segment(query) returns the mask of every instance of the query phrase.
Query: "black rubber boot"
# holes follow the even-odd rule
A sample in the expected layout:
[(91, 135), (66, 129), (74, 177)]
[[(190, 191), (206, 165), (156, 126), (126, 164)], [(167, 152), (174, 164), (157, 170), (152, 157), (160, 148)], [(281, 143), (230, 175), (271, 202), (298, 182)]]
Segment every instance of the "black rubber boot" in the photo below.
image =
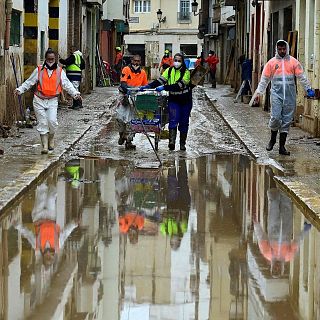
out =
[(273, 148), (276, 142), (277, 135), (278, 131), (275, 131), (271, 130), (271, 137), (269, 142), (267, 146), (266, 145), (266, 150), (269, 151), (271, 151)]
[(180, 150), (182, 151), (186, 151), (186, 145), (185, 147), (187, 137), (187, 133), (181, 133), (180, 131)]
[(136, 149), (136, 146), (134, 144), (133, 145), (131, 141), (126, 141), (125, 145), (125, 149), (128, 150), (132, 150)]
[(125, 137), (125, 133), (123, 132), (119, 132), (118, 146), (119, 145), (123, 145), (126, 140)]
[(175, 150), (175, 146), (177, 131), (176, 127), (175, 129), (169, 129), (169, 144), (168, 146), (171, 151)]
[(290, 155), (290, 152), (285, 149), (285, 145), (287, 136), (287, 133), (286, 132), (282, 132), (283, 133), (280, 133), (279, 145), (280, 144), (279, 150), (279, 154), (284, 155)]

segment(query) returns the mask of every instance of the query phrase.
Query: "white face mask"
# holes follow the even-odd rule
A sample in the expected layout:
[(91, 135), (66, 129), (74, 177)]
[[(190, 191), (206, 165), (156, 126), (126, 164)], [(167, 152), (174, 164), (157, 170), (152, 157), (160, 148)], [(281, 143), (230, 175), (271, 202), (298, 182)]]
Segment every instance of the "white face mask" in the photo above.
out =
[(46, 61), (46, 64), (50, 67), (52, 67), (53, 66), (55, 62), (50, 63)]
[(209, 56), (212, 56), (212, 54), (209, 54)]
[(132, 66), (134, 70), (138, 70), (140, 66), (138, 65), (132, 65)]
[(176, 68), (180, 68), (182, 64), (181, 62), (175, 61), (174, 64), (175, 69)]

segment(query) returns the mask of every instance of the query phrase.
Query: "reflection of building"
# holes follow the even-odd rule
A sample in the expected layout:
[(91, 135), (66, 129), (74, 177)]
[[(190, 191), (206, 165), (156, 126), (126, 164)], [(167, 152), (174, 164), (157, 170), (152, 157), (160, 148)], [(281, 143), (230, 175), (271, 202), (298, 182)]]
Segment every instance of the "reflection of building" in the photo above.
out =
[[(259, 248), (258, 238), (253, 231), (252, 216), (258, 220), (267, 235), (271, 224), (267, 192), (272, 184), (269, 169), (258, 165), (241, 155), (216, 155), (185, 161), (186, 166), (177, 160), (175, 164), (185, 168), (189, 178), (185, 184), (190, 190), (191, 201), (187, 230), (183, 235), (179, 248), (171, 248), (170, 237), (163, 236), (158, 229), (152, 233), (141, 232), (137, 244), (131, 244), (127, 236), (119, 233), (117, 210), (118, 205), (116, 180), (121, 178), (118, 168), (128, 179), (133, 178), (130, 165), (111, 161), (83, 160), (79, 162), (83, 175), (77, 185), (61, 166), (51, 177), (57, 184), (57, 207), (59, 223), (63, 226), (75, 218), (79, 218), (81, 227), (74, 230), (66, 243), (54, 272), (47, 274), (36, 263), (33, 250), (12, 226), (12, 221), (20, 221), (32, 228), (31, 212), (34, 206), (34, 189), (8, 215), (4, 215), (1, 221), (0, 238), (0, 318), (5, 320), (26, 318), (39, 319), (51, 318), (82, 319), (120, 319), (144, 313), (153, 319), (255, 319), (302, 319), (311, 320), (319, 318), (319, 270), (317, 258), (319, 234), (314, 228), (303, 237), (300, 230), (309, 231), (305, 219), (297, 207), (293, 206), (293, 214), (287, 234), (289, 238), (302, 242), (301, 247), (286, 263), (283, 274), (274, 278), (270, 272), (270, 264)], [(166, 191), (168, 174), (174, 177), (172, 167), (161, 170), (160, 185), (154, 191), (158, 196), (151, 199), (147, 208), (152, 212), (151, 203), (156, 199), (160, 202), (161, 213), (168, 211), (167, 191), (176, 192), (175, 187)], [(135, 188), (129, 188), (129, 199), (134, 203), (142, 203), (134, 200)], [(277, 188), (272, 190), (277, 195)]]

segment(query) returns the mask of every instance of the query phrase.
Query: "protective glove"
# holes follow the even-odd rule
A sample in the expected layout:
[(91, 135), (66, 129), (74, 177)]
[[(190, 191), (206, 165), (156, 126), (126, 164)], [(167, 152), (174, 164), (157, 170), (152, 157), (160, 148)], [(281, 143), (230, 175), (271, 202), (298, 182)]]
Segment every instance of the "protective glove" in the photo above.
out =
[(150, 85), (144, 85), (146, 86), (141, 86), (139, 89), (139, 91), (143, 91), (147, 89), (150, 89), (151, 88)]
[(155, 89), (157, 92), (160, 92), (164, 90), (164, 86), (160, 86)]
[(315, 91), (312, 89), (308, 89), (307, 92), (307, 97), (311, 98), (315, 97)]
[(249, 106), (252, 107), (254, 103), (258, 103), (260, 98), (260, 93), (256, 92), (258, 91), (256, 90), (253, 95), (249, 103)]

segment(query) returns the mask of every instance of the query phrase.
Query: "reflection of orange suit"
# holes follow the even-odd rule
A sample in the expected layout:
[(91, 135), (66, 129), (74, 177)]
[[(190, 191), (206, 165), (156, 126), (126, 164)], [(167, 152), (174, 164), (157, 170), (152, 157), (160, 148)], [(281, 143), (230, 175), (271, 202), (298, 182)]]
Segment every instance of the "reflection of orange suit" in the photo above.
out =
[(258, 242), (258, 244), (261, 254), (269, 261), (277, 260), (287, 262), (292, 260), (299, 249), (299, 243), (302, 239), (305, 233), (303, 230), (300, 235), (294, 239), (292, 239), (293, 222), (293, 214), (292, 201), (287, 195), (275, 188), (270, 188), (267, 193), (268, 199), (268, 234), (266, 234), (258, 222), (254, 222), (254, 229)]
[(299, 249), (299, 247), (298, 243), (294, 240), (291, 242), (283, 243), (279, 243), (275, 241), (262, 240), (258, 243), (261, 254), (268, 260), (271, 261), (274, 259), (281, 260), (287, 262), (292, 260)]
[(138, 230), (142, 230), (144, 225), (144, 216), (140, 215), (137, 213), (133, 213), (129, 212), (124, 215), (119, 217), (119, 228), (121, 233), (127, 233), (131, 227), (134, 227), (138, 229)]
[(60, 226), (53, 221), (48, 220), (46, 221), (41, 221), (41, 223), (37, 222), (35, 225), (36, 247), (36, 249), (40, 249), (43, 253), (49, 243), (50, 247), (50, 248), (54, 248), (56, 250), (60, 249), (59, 248), (59, 244)]

